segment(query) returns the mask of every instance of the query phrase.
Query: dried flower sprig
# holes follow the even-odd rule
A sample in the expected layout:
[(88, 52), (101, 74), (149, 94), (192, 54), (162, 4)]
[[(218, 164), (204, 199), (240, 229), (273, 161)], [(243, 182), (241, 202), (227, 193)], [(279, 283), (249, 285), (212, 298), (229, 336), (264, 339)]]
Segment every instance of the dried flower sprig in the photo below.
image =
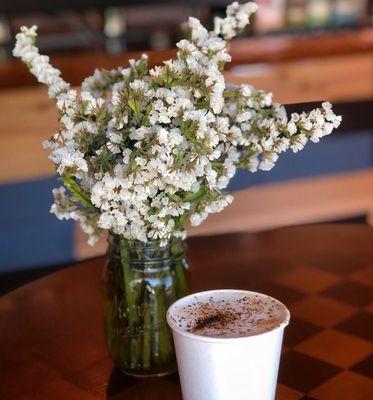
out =
[(165, 242), (173, 236), (185, 237), (185, 224), (199, 225), (210, 213), (219, 212), (232, 202), (233, 197), (224, 191), (237, 168), (244, 168), (254, 172), (258, 169), (271, 170), (280, 154), (290, 148), (295, 152), (301, 150), (309, 140), (316, 142), (339, 126), (342, 117), (334, 115), (330, 103), (323, 103), (321, 108), (288, 117), (283, 106), (273, 103), (271, 95), (247, 85), (241, 85), (233, 88), (226, 86), (222, 71), (225, 63), (231, 59), (227, 51), (227, 42), (248, 25), (250, 15), (258, 9), (255, 3), (240, 4), (236, 2), (227, 7), (227, 18), (215, 20), (215, 30), (209, 33), (196, 18), (189, 18), (190, 39), (179, 41), (177, 57), (149, 70), (146, 55), (137, 61), (131, 60), (129, 68), (119, 68), (111, 71), (99, 70), (84, 80), (80, 91), (73, 89), (60, 76), (60, 72), (50, 65), (48, 57), (40, 55), (35, 45), (36, 27), (21, 28), (13, 54), (24, 61), (38, 80), (48, 86), (50, 97), (55, 99), (59, 115), (59, 130), (43, 145), (51, 149), (50, 157), (66, 188), (54, 189), (55, 203), (50, 210), (60, 218), (72, 218), (79, 221), (93, 244), (101, 230), (107, 230), (125, 237), (143, 241), (158, 239)]

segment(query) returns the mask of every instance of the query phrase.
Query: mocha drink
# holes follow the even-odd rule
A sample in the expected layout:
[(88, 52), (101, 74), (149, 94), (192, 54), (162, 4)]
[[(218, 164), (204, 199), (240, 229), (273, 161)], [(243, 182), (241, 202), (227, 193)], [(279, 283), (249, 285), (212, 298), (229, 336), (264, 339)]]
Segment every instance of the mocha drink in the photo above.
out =
[(288, 322), (288, 310), (284, 305), (271, 297), (256, 293), (250, 294), (246, 292), (214, 291), (209, 297), (197, 295), (191, 297), (184, 305), (182, 301), (174, 309), (171, 317), (174, 322), (180, 329), (193, 334), (215, 338), (235, 338), (251, 336), (261, 334), (272, 330), (283, 324)]
[(180, 378), (184, 400), (252, 400), (274, 400), (278, 369), (284, 327), (288, 324), (290, 315), (286, 307), (280, 302), (266, 295), (242, 290), (215, 290), (191, 295), (179, 300), (170, 307), (167, 313), (167, 320), (173, 332)]

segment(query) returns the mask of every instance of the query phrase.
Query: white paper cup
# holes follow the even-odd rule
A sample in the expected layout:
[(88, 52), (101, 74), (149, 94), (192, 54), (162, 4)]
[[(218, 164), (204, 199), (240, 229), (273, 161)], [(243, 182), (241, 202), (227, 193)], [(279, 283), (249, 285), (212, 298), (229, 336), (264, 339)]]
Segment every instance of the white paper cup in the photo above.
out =
[(230, 338), (219, 338), (203, 336), (189, 332), (181, 328), (175, 321), (178, 311), (188, 305), (194, 303), (196, 299), (203, 303), (209, 298), (224, 295), (258, 296), (269, 299), (265, 295), (253, 292), (240, 290), (214, 290), (205, 292), (196, 293), (178, 300), (169, 307), (167, 314), (167, 321), (172, 330), (174, 341), (182, 391), (184, 400), (274, 400), (284, 328), (289, 322), (290, 314), (287, 308), (275, 299), (270, 298), (284, 309), (284, 318), (271, 330), (250, 336)]

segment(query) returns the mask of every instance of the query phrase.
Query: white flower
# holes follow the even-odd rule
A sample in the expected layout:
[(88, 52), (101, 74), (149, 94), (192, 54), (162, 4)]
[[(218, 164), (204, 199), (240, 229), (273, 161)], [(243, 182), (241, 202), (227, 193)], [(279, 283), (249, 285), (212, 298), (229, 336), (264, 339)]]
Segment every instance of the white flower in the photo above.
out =
[(137, 79), (130, 83), (129, 87), (135, 91), (141, 92), (145, 92), (148, 88), (148, 86), (147, 82), (144, 81), (139, 79)]
[(194, 40), (197, 44), (201, 44), (202, 42), (208, 38), (208, 31), (203, 27), (198, 19), (191, 17), (190, 16), (188, 24), (191, 31), (191, 38), (193, 42)]
[(222, 36), (224, 39), (229, 40), (235, 36), (243, 29), (248, 25), (251, 14), (257, 11), (258, 7), (256, 3), (251, 2), (244, 4), (239, 4), (237, 1), (227, 7), (227, 17), (223, 19), (221, 18), (215, 18), (215, 33)]
[(157, 135), (158, 141), (160, 144), (167, 144), (168, 140), (168, 134), (167, 130), (163, 128), (159, 128), (157, 131)]
[(226, 207), (230, 204), (231, 204), (233, 200), (233, 196), (229, 195), (228, 195), (221, 197), (219, 200), (215, 201), (212, 202), (207, 205), (205, 209), (208, 213), (216, 213), (220, 212)]
[(304, 134), (300, 134), (292, 138), (291, 142), (291, 146), (290, 146), (293, 151), (293, 152), (297, 152), (303, 149), (306, 143), (307, 143), (307, 139), (305, 135)]
[(207, 218), (208, 214), (207, 212), (204, 212), (200, 213), (195, 213), (190, 216), (190, 221), (192, 226), (197, 226), (199, 225)]
[(61, 219), (71, 218), (79, 222), (93, 244), (103, 229), (125, 237), (143, 241), (160, 240), (163, 245), (172, 237), (185, 238), (184, 224), (198, 225), (212, 213), (221, 212), (234, 198), (224, 191), (238, 168), (245, 168), (254, 173), (258, 169), (269, 170), (274, 166), (280, 154), (290, 148), (294, 151), (300, 151), (309, 140), (316, 142), (340, 125), (341, 118), (335, 115), (329, 103), (323, 103), (321, 108), (288, 117), (283, 106), (272, 102), (272, 95), (249, 85), (226, 86), (222, 69), (225, 63), (230, 61), (226, 43), (248, 25), (250, 15), (258, 8), (254, 3), (240, 4), (236, 2), (227, 8), (227, 17), (215, 20), (215, 31), (210, 32), (195, 18), (189, 19), (190, 39), (179, 41), (177, 56), (148, 71), (146, 55), (139, 60), (130, 60), (130, 67), (110, 70), (96, 70), (93, 75), (85, 79), (79, 91), (71, 88), (61, 77), (59, 71), (51, 66), (48, 57), (40, 54), (35, 44), (36, 28), (21, 28), (13, 54), (21, 58), (40, 82), (47, 85), (49, 96), (55, 99), (59, 118), (59, 127), (50, 139), (43, 144), (50, 152), (50, 158), (69, 189), (69, 193), (62, 188), (54, 191), (55, 202), (50, 210)]
[(289, 147), (290, 145), (290, 139), (284, 137), (275, 141), (273, 147), (276, 152), (279, 153), (285, 152)]
[(84, 154), (78, 150), (77, 151), (69, 147), (64, 148), (58, 148), (54, 149), (49, 158), (56, 164), (58, 164), (57, 172), (60, 174), (64, 173), (66, 168), (72, 168), (79, 172), (88, 172), (88, 166), (84, 158)]
[(297, 127), (295, 123), (292, 120), (288, 123), (287, 128), (290, 135), (294, 135), (297, 131)]
[(274, 166), (278, 158), (278, 154), (274, 152), (268, 152), (264, 153), (261, 161), (259, 165), (259, 169), (266, 171), (267, 171), (271, 170)]
[(69, 90), (70, 86), (60, 78), (60, 72), (49, 64), (49, 57), (40, 55), (37, 48), (35, 47), (34, 43), (36, 36), (36, 26), (32, 26), (31, 28), (21, 27), (21, 32), (17, 34), (16, 39), (17, 39), (15, 47), (13, 51), (13, 55), (20, 58), (29, 65), (30, 70), (36, 77), (40, 83), (43, 83), (49, 86), (49, 96), (53, 98), (57, 97), (62, 92)]
[(106, 135), (107, 137), (111, 142), (119, 144), (122, 140), (122, 136), (116, 132), (114, 131), (108, 131)]
[(256, 172), (258, 170), (259, 164), (259, 160), (257, 155), (255, 155), (249, 158), (247, 167), (250, 172)]
[(332, 110), (332, 105), (328, 102), (324, 102), (323, 104), (322, 102), (322, 107), (325, 113), (325, 116), (328, 121), (331, 122), (334, 128), (338, 128), (342, 120), (342, 117), (340, 116), (335, 115), (335, 114)]
[(177, 43), (177, 47), (182, 50), (188, 53), (191, 53), (197, 50), (196, 46), (194, 44), (187, 40), (183, 39)]
[(105, 212), (101, 214), (98, 222), (98, 226), (104, 229), (109, 229), (114, 225), (115, 221), (115, 220), (114, 216), (108, 213)]

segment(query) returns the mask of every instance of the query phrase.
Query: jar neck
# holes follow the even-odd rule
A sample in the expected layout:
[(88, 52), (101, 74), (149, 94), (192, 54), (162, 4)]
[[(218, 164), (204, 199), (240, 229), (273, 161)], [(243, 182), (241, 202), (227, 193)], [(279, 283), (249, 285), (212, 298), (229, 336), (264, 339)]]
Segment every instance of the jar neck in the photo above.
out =
[(172, 238), (165, 244), (158, 240), (154, 240), (146, 242), (142, 242), (137, 240), (127, 239), (119, 235), (113, 234), (108, 234), (108, 247), (107, 254), (109, 258), (125, 257), (131, 263), (153, 263), (184, 256), (185, 246), (184, 241), (179, 238)]

